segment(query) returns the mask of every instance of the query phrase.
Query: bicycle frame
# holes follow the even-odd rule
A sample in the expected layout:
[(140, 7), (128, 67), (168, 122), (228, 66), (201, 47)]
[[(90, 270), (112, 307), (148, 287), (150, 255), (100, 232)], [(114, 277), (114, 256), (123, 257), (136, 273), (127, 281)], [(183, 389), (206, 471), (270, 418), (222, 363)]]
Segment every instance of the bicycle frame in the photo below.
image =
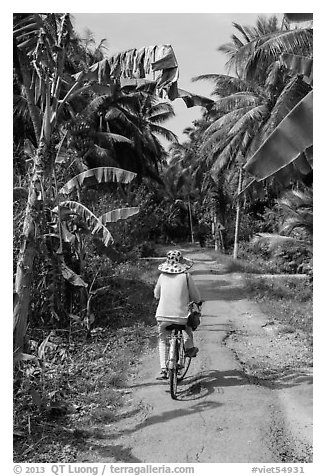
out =
[(184, 357), (185, 359), (184, 350), (184, 339), (182, 333), (179, 329), (178, 331), (174, 329), (171, 333), (170, 340), (169, 338), (170, 343), (169, 352), (168, 363), (167, 367), (169, 371), (174, 369), (178, 370), (184, 367)]

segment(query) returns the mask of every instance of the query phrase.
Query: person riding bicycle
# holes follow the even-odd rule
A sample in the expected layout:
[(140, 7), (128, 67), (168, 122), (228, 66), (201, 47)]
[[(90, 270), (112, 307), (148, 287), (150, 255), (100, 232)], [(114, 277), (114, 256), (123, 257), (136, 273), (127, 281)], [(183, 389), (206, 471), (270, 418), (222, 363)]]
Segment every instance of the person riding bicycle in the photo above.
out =
[(185, 340), (186, 356), (195, 357), (198, 352), (198, 348), (194, 346), (192, 329), (187, 324), (188, 306), (191, 301), (197, 302), (201, 301), (200, 293), (191, 275), (185, 272), (194, 264), (190, 260), (183, 258), (182, 253), (178, 250), (172, 250), (167, 253), (166, 261), (157, 267), (161, 272), (154, 290), (154, 297), (159, 300), (158, 306), (156, 312), (156, 318), (158, 326), (158, 346), (161, 371), (157, 379), (163, 380), (168, 378), (166, 367), (167, 355), (168, 351), (166, 341), (168, 334), (166, 327), (172, 324), (178, 324), (185, 325)]

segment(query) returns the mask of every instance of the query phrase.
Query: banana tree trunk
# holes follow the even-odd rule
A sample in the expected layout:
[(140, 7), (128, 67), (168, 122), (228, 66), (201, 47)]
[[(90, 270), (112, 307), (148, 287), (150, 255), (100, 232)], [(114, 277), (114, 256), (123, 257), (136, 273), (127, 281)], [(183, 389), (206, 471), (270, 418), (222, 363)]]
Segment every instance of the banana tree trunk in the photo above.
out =
[(26, 57), (23, 53), (18, 51), (18, 55), (23, 82), (26, 99), (31, 120), (33, 125), (35, 135), (37, 142), (40, 138), (42, 123), (42, 119), (39, 108), (35, 104), (34, 92), (31, 86), (32, 80), (29, 69), (29, 64)]
[(238, 250), (238, 237), (239, 233), (240, 217), (241, 206), (239, 196), (242, 186), (242, 182), (243, 172), (241, 166), (239, 169), (238, 194), (236, 208), (236, 215), (235, 230), (234, 247), (233, 258), (237, 260)]
[(14, 339), (14, 352), (23, 351), (24, 339), (26, 333), (31, 293), (31, 289), (33, 276), (33, 268), (34, 260), (37, 250), (38, 229), (41, 224), (40, 215), (43, 199), (44, 160), (46, 149), (43, 143), (41, 143), (36, 154), (33, 173), (29, 188), (28, 201), (26, 206), (21, 245), (17, 263), (15, 286), (14, 321), (13, 323)]

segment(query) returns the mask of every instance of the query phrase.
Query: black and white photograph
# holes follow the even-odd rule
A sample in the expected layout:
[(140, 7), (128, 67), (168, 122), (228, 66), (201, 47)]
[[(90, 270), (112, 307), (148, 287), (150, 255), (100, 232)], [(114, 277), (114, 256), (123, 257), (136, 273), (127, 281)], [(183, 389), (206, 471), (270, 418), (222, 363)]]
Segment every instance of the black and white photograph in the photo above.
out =
[[(260, 9), (230, 13), (207, 12), (183, 11), (137, 10), (95, 13), (41, 13), (55, 4), (34, 8), (31, 4), (10, 14), (12, 24), (13, 108), (13, 204), (12, 208), (13, 316), (13, 364), (10, 383), (13, 403), (11, 465), (15, 474), (121, 474), (162, 473), (243, 475), (273, 473), (315, 474), (313, 446), (313, 21), (314, 13), (297, 13), (273, 12), (272, 1)], [(76, 2), (65, 7), (79, 10)]]

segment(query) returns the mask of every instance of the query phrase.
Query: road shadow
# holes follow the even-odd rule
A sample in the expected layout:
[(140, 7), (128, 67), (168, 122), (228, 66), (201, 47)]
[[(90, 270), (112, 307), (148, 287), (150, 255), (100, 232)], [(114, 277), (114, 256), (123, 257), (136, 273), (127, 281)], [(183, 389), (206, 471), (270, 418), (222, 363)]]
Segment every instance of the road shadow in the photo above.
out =
[(215, 392), (222, 394), (224, 391), (224, 387), (249, 385), (249, 382), (245, 375), (240, 371), (235, 369), (233, 370), (224, 371), (212, 370), (202, 372), (193, 376), (186, 377), (180, 387), (181, 390), (178, 396), (178, 400), (185, 401), (202, 399)]
[(186, 377), (180, 386), (180, 392), (178, 395), (178, 400), (182, 401), (197, 400), (205, 398), (215, 392), (222, 394), (225, 387), (235, 386), (256, 385), (269, 388), (278, 389), (284, 389), (297, 386), (303, 383), (313, 384), (313, 376), (308, 372), (304, 372), (300, 371), (278, 377), (264, 379), (255, 377), (240, 370), (235, 369), (226, 371), (212, 370), (206, 371), (193, 376)]
[(283, 372), (278, 373), (268, 374), (264, 376), (250, 375), (252, 374), (247, 373), (246, 376), (251, 384), (274, 389), (278, 390), (301, 386), (299, 385), (304, 384), (313, 385), (313, 376), (310, 371), (307, 372), (299, 370), (294, 372), (290, 370), (288, 374)]
[[(222, 403), (213, 401), (205, 400), (206, 401), (198, 402), (191, 406), (183, 407), (185, 408), (180, 407), (157, 414), (150, 416), (140, 423), (137, 424), (131, 428), (126, 428), (122, 430), (118, 431), (114, 431), (109, 434), (105, 435), (105, 439), (114, 439), (123, 436), (130, 435), (138, 431), (153, 425), (164, 423), (170, 420), (172, 420), (207, 410), (219, 407), (223, 405)], [(111, 449), (112, 447), (108, 446), (107, 448)]]
[(100, 457), (106, 459), (114, 457), (115, 462), (134, 463), (141, 463), (142, 461), (132, 455), (132, 448), (126, 448), (121, 445), (104, 445), (96, 444), (92, 446), (90, 458), (86, 458), (81, 462), (93, 461), (95, 455), (97, 463)]
[[(206, 397), (216, 391), (219, 393), (224, 393), (218, 388), (229, 386), (241, 386), (250, 384), (245, 374), (237, 370), (223, 371), (211, 370), (209, 371), (202, 372), (193, 376), (189, 376), (179, 383), (179, 388), (180, 390), (178, 398), (180, 400), (198, 400)], [(143, 383), (132, 385), (128, 387), (133, 389), (138, 388), (154, 387), (160, 385), (166, 385), (166, 392), (169, 394), (168, 381), (151, 381)]]

